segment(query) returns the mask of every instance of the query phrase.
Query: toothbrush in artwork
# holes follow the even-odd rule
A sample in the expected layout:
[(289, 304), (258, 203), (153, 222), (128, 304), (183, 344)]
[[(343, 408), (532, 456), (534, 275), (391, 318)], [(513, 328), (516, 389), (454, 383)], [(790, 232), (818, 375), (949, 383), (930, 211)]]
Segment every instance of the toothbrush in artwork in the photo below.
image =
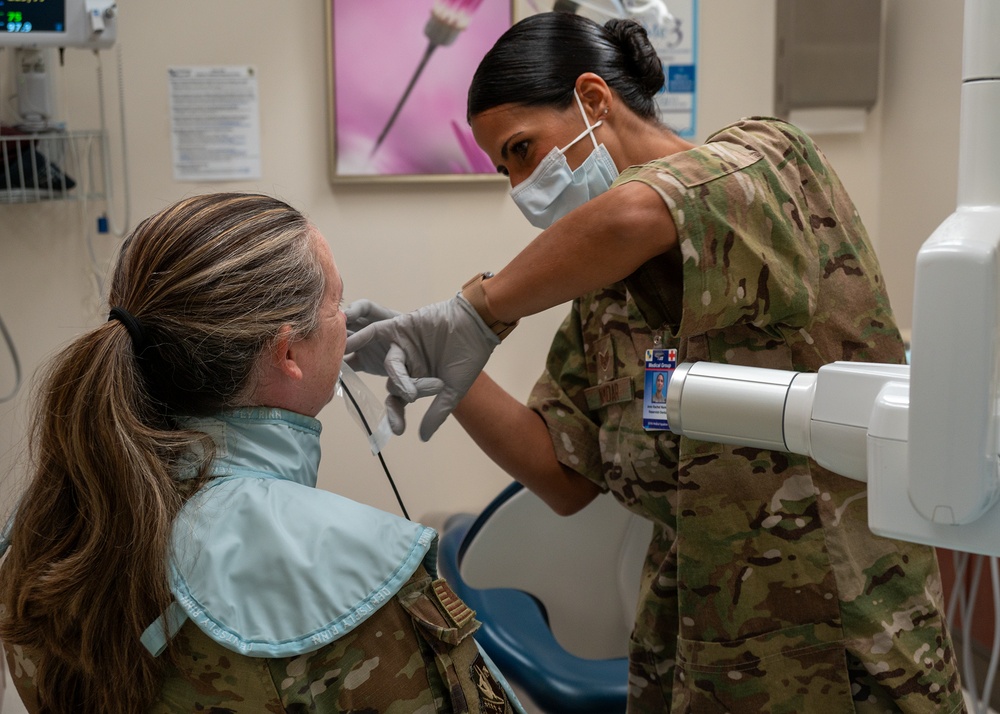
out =
[(468, 26), (471, 15), (484, 0), (434, 0), (430, 18), (424, 28), (424, 32), (429, 42), (427, 48), (405, 90), (377, 139), (371, 153), (373, 156), (389, 132), (433, 52), (436, 48), (452, 44), (461, 32)]

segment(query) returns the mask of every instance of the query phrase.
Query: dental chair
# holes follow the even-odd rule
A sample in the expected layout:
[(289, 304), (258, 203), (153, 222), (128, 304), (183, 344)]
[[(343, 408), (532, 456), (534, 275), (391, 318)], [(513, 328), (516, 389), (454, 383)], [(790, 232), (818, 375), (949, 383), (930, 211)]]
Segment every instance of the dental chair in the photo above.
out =
[(652, 524), (621, 507), (609, 494), (600, 496), (578, 513), (569, 517), (558, 516), (535, 495), (516, 482), (501, 492), (480, 515), (460, 514), (449, 517), (442, 530), (438, 557), (440, 572), (483, 624), (475, 638), (509, 680), (528, 710), (552, 714), (612, 714), (625, 711), (628, 681), (627, 648), (637, 602), (642, 563), (652, 532)]

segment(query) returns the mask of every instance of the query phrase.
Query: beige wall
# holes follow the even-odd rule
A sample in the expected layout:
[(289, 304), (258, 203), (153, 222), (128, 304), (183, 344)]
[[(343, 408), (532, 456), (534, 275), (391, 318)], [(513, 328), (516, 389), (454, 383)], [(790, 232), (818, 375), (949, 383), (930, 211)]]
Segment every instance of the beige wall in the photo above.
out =
[(881, 153), (881, 173), (878, 184), (880, 209), (877, 227), (880, 255), (896, 313), (901, 325), (912, 327), (913, 276), (916, 254), (924, 240), (956, 207), (962, 19), (961, 3), (937, 3), (927, 0), (896, 0), (888, 4), (882, 99), (883, 125)]
[[(324, 11), (320, 0), (281, 3), (281, 18), (274, 18), (275, 4), (261, 0), (177, 0), (157, 2), (121, 0), (119, 42), (123, 59), (132, 218), (141, 217), (184, 195), (217, 189), (258, 190), (278, 195), (302, 209), (327, 236), (346, 281), (346, 300), (367, 296), (402, 310), (449, 297), (475, 271), (498, 268), (535, 234), (513, 206), (502, 183), (330, 185), (328, 181)], [(888, 0), (883, 97), (862, 135), (817, 137), (854, 196), (882, 258), (901, 323), (908, 326), (914, 255), (922, 240), (951, 209), (954, 199), (961, 19), (956, 9), (949, 15), (936, 0)], [(65, 341), (103, 320), (107, 313), (92, 279), (82, 225), (98, 207), (69, 203), (0, 206), (0, 312), (14, 335), (28, 374)], [(250, 64), (259, 70), (264, 178), (258, 182), (202, 185), (175, 182), (172, 177), (166, 72), (168, 65)], [(741, 116), (771, 113), (774, 0), (709, 0), (700, 4), (698, 129), (700, 137)], [(428, 445), (419, 442), (415, 429), (389, 443), (384, 454), (412, 515), (480, 509), (509, 479), (477, 452), (455, 423), (447, 423)], [(378, 465), (339, 400), (324, 410), (322, 486), (393, 511), (395, 501)], [(526, 321), (496, 353), (489, 372), (523, 399), (542, 366), (548, 343), (565, 310), (560, 307)], [(95, 61), (92, 53), (68, 49), (58, 97), (72, 128), (92, 128), (97, 125)], [(29, 390), (24, 388), (16, 402), (0, 405), (0, 495), (11, 490), (14, 458), (23, 445), (23, 415)], [(112, 119), (117, 111), (115, 51), (102, 53)], [(6, 391), (12, 372), (5, 352), (0, 347), (0, 392)], [(103, 260), (113, 253), (114, 240), (98, 236), (96, 248)], [(423, 408), (412, 408), (410, 418), (415, 424)]]

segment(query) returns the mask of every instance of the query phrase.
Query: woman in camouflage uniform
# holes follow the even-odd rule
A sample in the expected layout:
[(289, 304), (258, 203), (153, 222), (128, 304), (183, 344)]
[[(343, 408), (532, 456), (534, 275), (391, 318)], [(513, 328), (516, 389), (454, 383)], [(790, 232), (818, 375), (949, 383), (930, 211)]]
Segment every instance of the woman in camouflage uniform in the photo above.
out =
[[(677, 349), (677, 358), (811, 372), (836, 359), (900, 363), (905, 356), (875, 254), (853, 203), (817, 146), (797, 128), (773, 118), (744, 119), (711, 135), (703, 146), (690, 145), (658, 122), (652, 97), (663, 87), (662, 68), (641, 27), (619, 19), (602, 26), (568, 13), (531, 16), (508, 31), (481, 62), (469, 93), (469, 116), (476, 140), (511, 183), (513, 198), (543, 233), (499, 273), (471, 279), (457, 298), (373, 326), (348, 340), (348, 352), (360, 351), (371, 365), (395, 343), (406, 357), (389, 354), (390, 408), (398, 411), (415, 395), (408, 376), (440, 377), (447, 387), (426, 415), (420, 434), (426, 439), (464, 393), (455, 415), (480, 446), (499, 464), (561, 513), (573, 513), (603, 491), (654, 523), (630, 650), (630, 712), (955, 712), (964, 708), (951, 642), (943, 624), (938, 566), (931, 548), (876, 537), (868, 530), (864, 484), (831, 473), (804, 456), (696, 441), (643, 427), (644, 354), (655, 346)], [(477, 370), (519, 318), (574, 298), (572, 308), (553, 342), (544, 372), (525, 407)], [(608, 190), (598, 140), (621, 173)], [(359, 325), (386, 316), (365, 313)]]
[(471, 612), (434, 573), (434, 531), (315, 488), (320, 455), (318, 411), (333, 397), (346, 337), (341, 303), (342, 283), (327, 243), (300, 213), (273, 197), (215, 193), (183, 200), (142, 222), (125, 243), (110, 286), (111, 319), (73, 342), (55, 360), (44, 382), (34, 424), (34, 477), (0, 539), (0, 629), (14, 683), (31, 713), (234, 712), (474, 712), (504, 714), (520, 710), (480, 653), (471, 634), (479, 627)]

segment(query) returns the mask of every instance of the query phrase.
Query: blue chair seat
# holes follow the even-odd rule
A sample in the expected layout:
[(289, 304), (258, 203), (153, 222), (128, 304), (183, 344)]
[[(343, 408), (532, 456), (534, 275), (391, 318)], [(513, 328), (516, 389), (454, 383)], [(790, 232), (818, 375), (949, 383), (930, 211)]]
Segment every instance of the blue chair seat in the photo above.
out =
[[(560, 646), (551, 632), (544, 609), (536, 598), (520, 590), (504, 588), (476, 589), (466, 584), (460, 573), (463, 544), (471, 531), (475, 532), (477, 519), (474, 515), (460, 514), (449, 518), (441, 535), (438, 558), (440, 574), (447, 579), (456, 593), (475, 611), (482, 625), (475, 638), (505, 675), (547, 713), (612, 714), (625, 711), (628, 680), (628, 666), (626, 657), (596, 660), (577, 657)], [(488, 517), (488, 511), (478, 518)]]

